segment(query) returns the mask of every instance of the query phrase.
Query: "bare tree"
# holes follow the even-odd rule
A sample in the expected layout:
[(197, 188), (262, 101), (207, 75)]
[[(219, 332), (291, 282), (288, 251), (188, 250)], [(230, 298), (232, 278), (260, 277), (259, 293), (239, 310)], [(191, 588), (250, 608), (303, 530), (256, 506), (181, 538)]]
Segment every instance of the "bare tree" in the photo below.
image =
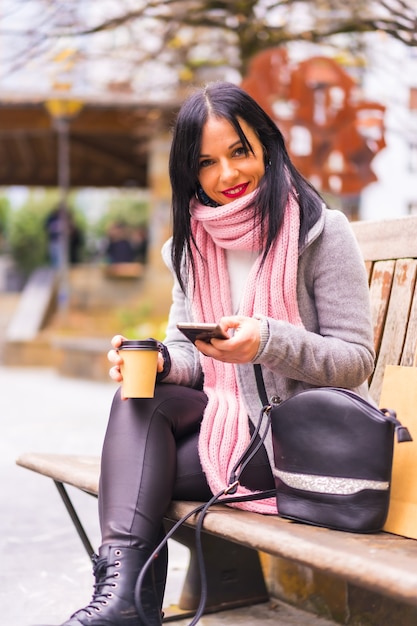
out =
[[(211, 75), (232, 69), (240, 75), (244, 74), (253, 55), (265, 49), (295, 42), (326, 42), (335, 45), (348, 45), (365, 33), (383, 32), (409, 46), (417, 46), (417, 0), (294, 0), (117, 0), (102, 0), (98, 3), (81, 0), (15, 0), (11, 1), (2, 3), (7, 13), (7, 6), (13, 4), (17, 11), (21, 5), (43, 5), (44, 9), (29, 27), (14, 30), (14, 36), (24, 38), (26, 43), (10, 54), (8, 60), (8, 72), (18, 69), (30, 59), (50, 58), (54, 50), (58, 53), (60, 45), (75, 46), (80, 57), (91, 59), (97, 63), (103, 60), (117, 64), (117, 81), (130, 83), (135, 75), (140, 84), (143, 72), (161, 76), (161, 84), (168, 81), (198, 82), (205, 79), (209, 67)], [(13, 35), (4, 25), (5, 20), (0, 20), (0, 34)], [(163, 68), (169, 68), (171, 79), (166, 75)]]

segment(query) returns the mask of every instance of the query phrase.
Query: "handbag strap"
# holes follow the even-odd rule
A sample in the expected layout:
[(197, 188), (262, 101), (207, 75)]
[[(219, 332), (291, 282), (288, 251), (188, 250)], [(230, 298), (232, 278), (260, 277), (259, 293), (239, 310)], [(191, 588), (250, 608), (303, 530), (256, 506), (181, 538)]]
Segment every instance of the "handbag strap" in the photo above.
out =
[(254, 364), (254, 370), (257, 387), (258, 393), (261, 400), (263, 406), (265, 407), (269, 405), (267, 394), (263, 377), (262, 373), (262, 369), (260, 364)]

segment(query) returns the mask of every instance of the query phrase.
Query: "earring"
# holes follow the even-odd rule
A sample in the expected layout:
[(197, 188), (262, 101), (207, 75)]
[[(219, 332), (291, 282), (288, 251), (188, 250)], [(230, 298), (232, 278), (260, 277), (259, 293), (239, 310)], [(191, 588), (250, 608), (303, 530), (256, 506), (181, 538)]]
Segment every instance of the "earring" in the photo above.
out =
[(203, 204), (207, 206), (214, 207), (220, 206), (210, 198), (204, 191), (200, 185), (197, 189), (196, 194), (197, 199)]

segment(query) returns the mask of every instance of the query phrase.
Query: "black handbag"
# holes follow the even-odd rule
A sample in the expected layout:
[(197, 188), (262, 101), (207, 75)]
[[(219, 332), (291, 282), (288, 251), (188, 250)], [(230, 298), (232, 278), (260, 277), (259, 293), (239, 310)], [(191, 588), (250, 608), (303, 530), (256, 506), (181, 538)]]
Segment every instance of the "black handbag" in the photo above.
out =
[[(394, 438), (395, 432), (399, 442), (412, 440), (409, 432), (398, 420), (394, 411), (386, 409), (380, 410), (352, 391), (338, 388), (313, 388), (301, 392), (279, 404), (269, 406), (273, 441), (274, 467), (278, 513), (283, 518), (344, 531), (369, 533), (381, 530), (387, 518), (389, 504)], [(258, 388), (262, 401), (267, 400), (260, 367), (255, 366)]]

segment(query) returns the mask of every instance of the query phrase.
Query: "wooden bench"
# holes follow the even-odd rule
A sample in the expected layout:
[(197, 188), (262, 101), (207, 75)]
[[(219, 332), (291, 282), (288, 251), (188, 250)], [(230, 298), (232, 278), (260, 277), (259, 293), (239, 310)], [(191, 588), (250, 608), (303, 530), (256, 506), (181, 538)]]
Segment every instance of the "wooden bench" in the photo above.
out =
[[(289, 522), (276, 517), (264, 516), (216, 505), (206, 517), (203, 533), (209, 583), (207, 609), (212, 611), (222, 608), (265, 601), (270, 593), (276, 593), (277, 587), (269, 574), (265, 584), (263, 572), (275, 570), (267, 565), (272, 561), (284, 561), (300, 566), (368, 592), (406, 608), (403, 617), (385, 622), (365, 622), (379, 626), (398, 624), (405, 626), (417, 624), (417, 541), (383, 532), (369, 535), (345, 533)], [(417, 358), (417, 216), (382, 221), (358, 222), (352, 224), (368, 268), (377, 359), (370, 385), (372, 397), (378, 402), (386, 364), (414, 366)], [(96, 496), (98, 486), (99, 458), (28, 453), (20, 456), (17, 464), (53, 479), (61, 495), (87, 551), (91, 556), (93, 549), (74, 509), (65, 486), (70, 485)], [(192, 528), (197, 521), (192, 517), (175, 538), (191, 548), (191, 559), (179, 605), (182, 611), (192, 612), (199, 602), (199, 581), (192, 544)], [(194, 507), (195, 503), (172, 502), (166, 516), (167, 528)], [(271, 555), (263, 558), (261, 567), (258, 553)]]

